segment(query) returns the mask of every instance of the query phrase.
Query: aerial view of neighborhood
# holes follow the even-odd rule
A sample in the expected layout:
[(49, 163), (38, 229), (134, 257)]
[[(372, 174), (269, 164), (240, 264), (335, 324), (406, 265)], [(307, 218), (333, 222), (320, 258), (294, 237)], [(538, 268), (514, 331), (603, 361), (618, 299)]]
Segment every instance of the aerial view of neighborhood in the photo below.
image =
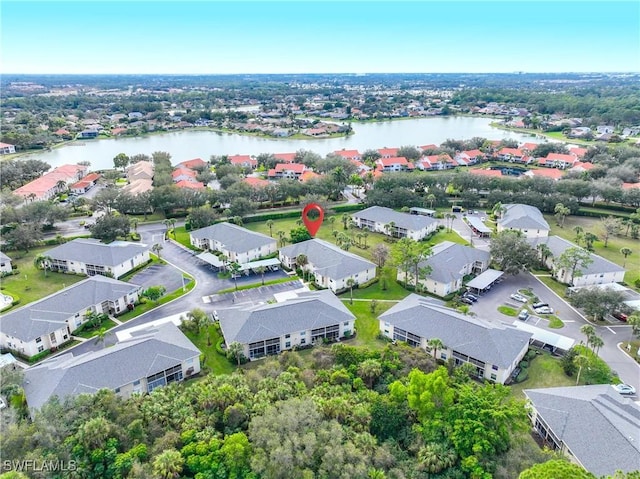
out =
[[(1, 5), (0, 149), (0, 478), (224, 479), (640, 479), (640, 3), (629, 2), (467, 2), (113, 2), (6, 2)], [(598, 31), (584, 31), (585, 25), (598, 21)]]

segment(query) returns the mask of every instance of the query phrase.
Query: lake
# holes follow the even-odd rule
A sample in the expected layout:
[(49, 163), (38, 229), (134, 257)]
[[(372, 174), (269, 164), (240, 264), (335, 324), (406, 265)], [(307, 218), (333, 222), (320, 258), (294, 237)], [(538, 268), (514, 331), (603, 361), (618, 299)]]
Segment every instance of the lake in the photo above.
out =
[(35, 153), (28, 156), (45, 161), (54, 167), (66, 164), (73, 164), (83, 161), (89, 161), (93, 170), (113, 168), (113, 158), (119, 153), (130, 155), (141, 153), (149, 155), (155, 151), (166, 151), (170, 153), (174, 164), (198, 157), (208, 160), (211, 155), (223, 155), (295, 152), (300, 149), (312, 150), (322, 155), (341, 149), (356, 149), (362, 152), (368, 149), (414, 145), (439, 144), (448, 139), (469, 139), (473, 137), (482, 137), (493, 140), (509, 138), (524, 142), (542, 142), (546, 140), (529, 135), (498, 129), (490, 126), (491, 119), (485, 118), (455, 116), (402, 120), (372, 123), (352, 123), (355, 134), (341, 138), (300, 140), (267, 138), (209, 131), (185, 131), (166, 133), (137, 138), (126, 138), (95, 140), (80, 140), (76, 143), (47, 152)]

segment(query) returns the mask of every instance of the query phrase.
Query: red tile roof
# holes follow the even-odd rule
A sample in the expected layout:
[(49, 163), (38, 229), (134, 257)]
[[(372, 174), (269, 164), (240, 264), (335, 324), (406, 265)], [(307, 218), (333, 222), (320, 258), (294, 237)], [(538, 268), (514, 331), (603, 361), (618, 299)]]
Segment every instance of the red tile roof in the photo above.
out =
[(287, 164), (278, 163), (275, 167), (275, 172), (290, 171), (302, 174), (305, 170), (306, 168), (304, 164), (295, 163)]
[(316, 178), (320, 178), (318, 177), (322, 176), (312, 171), (306, 171), (300, 176), (299, 181), (303, 183)]
[(277, 159), (286, 163), (291, 163), (295, 161), (296, 153), (277, 153), (273, 156)]
[(205, 188), (204, 184), (201, 182), (196, 182), (184, 180), (183, 180), (176, 183), (175, 184), (176, 186), (180, 188), (197, 189), (201, 189)]
[(574, 170), (581, 170), (588, 171), (594, 168), (596, 166), (592, 163), (588, 162), (581, 162), (579, 161), (574, 163), (571, 169)]
[(538, 144), (528, 142), (530, 143), (525, 143), (522, 145), (520, 147), (521, 150), (527, 150), (530, 152), (531, 152), (537, 148)]
[(54, 134), (59, 135), (68, 135), (71, 133), (65, 129), (61, 128), (54, 132)]
[(196, 177), (197, 173), (194, 171), (190, 169), (186, 168), (176, 168), (172, 173), (172, 178), (175, 178), (182, 175), (187, 176), (194, 178)]
[(383, 167), (396, 165), (397, 164), (408, 166), (408, 162), (406, 158), (402, 157), (393, 157), (389, 158), (382, 158), (377, 160)]
[(477, 149), (473, 149), (475, 150), (468, 150), (461, 152), (467, 155), (468, 157), (472, 158), (476, 158), (484, 155), (485, 154), (481, 151)]
[(578, 157), (579, 158), (583, 158), (587, 152), (587, 148), (575, 147), (574, 148), (570, 148), (570, 153)]
[(111, 130), (111, 134), (114, 135), (118, 135), (127, 131), (127, 128), (115, 128)]
[(334, 154), (342, 157), (348, 159), (356, 159), (361, 157), (362, 156), (358, 150), (339, 150), (334, 152)]
[(394, 157), (396, 156), (399, 149), (400, 148), (383, 148), (377, 150), (383, 157), (385, 156)]
[(534, 176), (550, 178), (551, 179), (557, 180), (564, 176), (564, 170), (560, 170), (555, 168), (548, 169), (539, 169), (529, 170), (529, 174)]
[(188, 160), (181, 162), (178, 166), (191, 169), (200, 168), (205, 167), (207, 163), (203, 160), (200, 158), (196, 158), (194, 159)]
[(640, 188), (640, 183), (623, 183), (622, 186), (622, 188), (626, 190), (629, 189), (636, 188)]
[(508, 148), (504, 147), (497, 153), (500, 155), (509, 155), (518, 157), (522, 157), (524, 155), (522, 151), (520, 149), (514, 148)]
[(558, 161), (572, 164), (578, 161), (576, 157), (574, 155), (566, 154), (553, 153), (549, 153), (546, 158), (547, 161)]
[(503, 176), (501, 170), (481, 169), (477, 168), (479, 169), (471, 169), (468, 171), (472, 174), (481, 176), (494, 177), (501, 177)]
[(244, 164), (252, 166), (256, 166), (257, 164), (257, 160), (253, 159), (248, 155), (234, 155), (228, 157), (231, 164), (238, 165), (244, 165)]
[(430, 144), (428, 145), (424, 145), (419, 147), (422, 151), (435, 149), (439, 147), (438, 146), (434, 144)]
[[(245, 177), (242, 181), (254, 187), (263, 187), (269, 184), (269, 181), (261, 178), (253, 177)], [(275, 172), (274, 170), (274, 174), (275, 176)]]

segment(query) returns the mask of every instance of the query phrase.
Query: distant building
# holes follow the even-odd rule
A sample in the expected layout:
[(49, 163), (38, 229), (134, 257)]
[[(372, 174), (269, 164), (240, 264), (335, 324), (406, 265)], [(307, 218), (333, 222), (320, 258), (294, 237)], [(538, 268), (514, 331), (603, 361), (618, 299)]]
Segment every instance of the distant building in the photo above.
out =
[(257, 166), (257, 160), (253, 159), (248, 155), (235, 155), (227, 157), (232, 165), (241, 166), (241, 167), (255, 169)]
[(0, 253), (0, 273), (11, 273), (12, 269), (11, 258), (6, 255), (5, 253), (1, 252)]
[(408, 237), (415, 240), (419, 240), (436, 231), (438, 224), (438, 220), (426, 216), (397, 212), (389, 208), (377, 206), (373, 206), (352, 215), (357, 227), (399, 238)]
[(15, 190), (14, 193), (24, 198), (29, 201), (42, 201), (51, 199), (60, 193), (66, 190), (69, 185), (77, 182), (84, 176), (87, 169), (87, 166), (66, 164), (58, 167), (39, 178), (28, 183)]
[(190, 241), (193, 246), (202, 249), (214, 251), (218, 251), (225, 255), (228, 261), (243, 264), (276, 253), (277, 249), (277, 243), (275, 239), (260, 233), (254, 232), (236, 225), (227, 222), (223, 222), (190, 232)]
[(547, 222), (540, 211), (536, 208), (532, 206), (521, 204), (505, 204), (502, 208), (501, 216), (497, 223), (497, 229), (498, 233), (507, 230), (511, 230), (520, 231), (525, 237), (530, 238), (544, 237), (548, 236), (550, 228)]
[(6, 143), (1, 143), (0, 141), (0, 155), (11, 154), (15, 153), (16, 152), (15, 147), (14, 145)]

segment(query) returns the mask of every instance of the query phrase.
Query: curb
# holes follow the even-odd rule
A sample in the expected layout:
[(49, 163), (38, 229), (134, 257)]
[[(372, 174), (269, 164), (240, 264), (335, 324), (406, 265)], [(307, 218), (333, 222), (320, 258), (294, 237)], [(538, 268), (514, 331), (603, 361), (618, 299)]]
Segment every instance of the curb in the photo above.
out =
[(584, 316), (574, 307), (567, 301), (563, 298), (558, 295), (555, 291), (550, 288), (535, 275), (531, 273), (528, 273), (534, 278), (543, 286), (549, 291), (553, 294), (570, 308), (581, 318), (588, 324), (598, 327), (600, 325), (595, 325)]
[(631, 356), (630, 355), (628, 351), (621, 347), (622, 343), (623, 342), (620, 342), (616, 344), (616, 347), (626, 356), (640, 369), (640, 363), (639, 363)]

